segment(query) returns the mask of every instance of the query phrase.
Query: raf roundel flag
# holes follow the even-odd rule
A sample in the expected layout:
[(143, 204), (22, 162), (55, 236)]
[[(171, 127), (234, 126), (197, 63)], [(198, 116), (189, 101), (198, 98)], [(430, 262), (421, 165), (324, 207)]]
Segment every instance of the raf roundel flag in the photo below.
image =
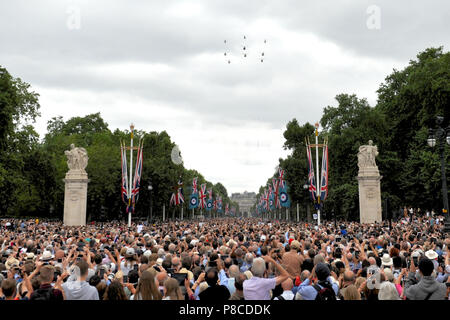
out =
[(194, 209), (198, 207), (198, 193), (193, 193), (195, 194), (191, 194), (190, 199), (189, 205), (189, 209)]
[(214, 200), (211, 199), (207, 200), (206, 209), (208, 211), (212, 210), (213, 206), (213, 201)]
[(286, 207), (289, 208), (290, 206), (290, 202), (289, 197), (287, 191), (287, 187), (285, 183), (284, 187), (281, 187), (280, 192), (280, 196), (279, 194), (281, 205), (282, 207)]

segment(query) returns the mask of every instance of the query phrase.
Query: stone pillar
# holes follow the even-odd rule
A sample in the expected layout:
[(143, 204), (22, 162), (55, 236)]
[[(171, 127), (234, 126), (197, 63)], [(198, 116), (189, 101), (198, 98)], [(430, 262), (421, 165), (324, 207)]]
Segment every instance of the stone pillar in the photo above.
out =
[(70, 170), (66, 175), (64, 180), (65, 184), (64, 213), (64, 224), (68, 226), (82, 226), (86, 225), (86, 217), (87, 195), (87, 186), (89, 181), (87, 173), (80, 170)]
[(69, 170), (66, 174), (64, 181), (65, 185), (64, 214), (63, 223), (68, 226), (82, 226), (86, 225), (87, 188), (87, 185), (89, 181), (88, 176), (85, 170), (88, 163), (88, 157), (86, 149), (79, 147), (75, 147), (74, 144), (70, 144), (71, 149), (64, 152), (67, 157), (67, 163)]
[(382, 222), (381, 194), (380, 181), (382, 177), (379, 173), (378, 168), (375, 162), (375, 158), (378, 154), (377, 147), (372, 145), (372, 141), (369, 141), (369, 145), (361, 146), (358, 155), (358, 160), (359, 172), (357, 178), (359, 186), (360, 221), (360, 223), (369, 223)]

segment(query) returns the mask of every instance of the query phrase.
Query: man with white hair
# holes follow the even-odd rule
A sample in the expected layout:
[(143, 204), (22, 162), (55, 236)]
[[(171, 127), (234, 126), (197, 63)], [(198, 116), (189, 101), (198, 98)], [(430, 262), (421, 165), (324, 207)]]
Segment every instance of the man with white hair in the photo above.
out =
[[(289, 277), (289, 273), (279, 264), (275, 260), (268, 256), (263, 257), (254, 259), (251, 270), (253, 277), (249, 280), (245, 281), (243, 286), (244, 290), (244, 294), (245, 300), (270, 300), (271, 296), (270, 295), (271, 291), (278, 285), (284, 281)], [(264, 278), (266, 270), (266, 263), (272, 263), (276, 268), (279, 274), (276, 278)]]

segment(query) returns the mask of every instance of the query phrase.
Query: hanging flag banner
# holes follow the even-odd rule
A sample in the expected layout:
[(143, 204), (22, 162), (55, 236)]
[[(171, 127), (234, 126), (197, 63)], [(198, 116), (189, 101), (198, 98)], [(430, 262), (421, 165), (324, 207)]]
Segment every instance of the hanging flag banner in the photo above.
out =
[(199, 202), (198, 198), (197, 183), (197, 177), (195, 177), (194, 179), (193, 177), (192, 192), (190, 198), (189, 205), (189, 209), (194, 209), (198, 207), (198, 202)]
[(202, 210), (203, 209), (206, 207), (206, 184), (202, 184), (201, 187), (199, 195), (199, 206)]
[(217, 212), (219, 213), (223, 213), (222, 200), (222, 199), (220, 196), (218, 199)]
[(309, 144), (307, 144), (307, 148), (308, 174), (308, 179), (309, 191), (311, 200), (315, 201), (317, 200), (316, 195), (316, 186), (314, 174), (314, 169), (311, 154), (311, 148)]
[(328, 147), (327, 143), (326, 143), (323, 149), (322, 164), (321, 179), (320, 196), (320, 200), (322, 201), (326, 200), (328, 193)]
[(191, 194), (190, 199), (189, 205), (189, 209), (194, 209), (198, 207), (199, 200), (198, 199), (198, 193), (193, 193), (195, 194)]
[(283, 186), (280, 190), (280, 198), (281, 206), (284, 207), (289, 208), (290, 206), (290, 201), (287, 190), (288, 189), (286, 183), (284, 183), (284, 188)]
[(178, 182), (178, 186), (174, 187), (175, 190), (171, 197), (170, 201), (170, 205), (175, 205), (173, 206), (179, 205), (182, 203), (184, 203), (184, 198), (182, 188), (183, 184), (180, 176), (180, 178)]
[(138, 146), (137, 159), (135, 173), (133, 184), (132, 193), (132, 212), (134, 213), (136, 203), (137, 203), (139, 196), (140, 186), (140, 182), (142, 173), (143, 157), (143, 142), (141, 138)]
[(274, 179), (272, 180), (273, 184), (273, 190), (274, 204), (275, 208), (281, 208), (281, 206), (279, 196), (280, 188), (279, 184), (279, 180), (278, 179)]
[(208, 212), (212, 210), (213, 208), (212, 191), (212, 189), (209, 189), (208, 192), (209, 197), (206, 204), (206, 209)]

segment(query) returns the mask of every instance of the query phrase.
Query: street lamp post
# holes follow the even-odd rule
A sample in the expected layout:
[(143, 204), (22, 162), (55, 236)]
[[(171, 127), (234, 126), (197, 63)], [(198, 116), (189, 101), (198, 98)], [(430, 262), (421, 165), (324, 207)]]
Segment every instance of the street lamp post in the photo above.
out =
[(446, 226), (447, 226), (449, 222), (448, 213), (449, 208), (448, 199), (448, 193), (446, 177), (445, 170), (445, 142), (450, 145), (450, 126), (445, 129), (441, 127), (442, 123), (444, 122), (444, 118), (440, 116), (436, 116), (436, 129), (429, 129), (429, 136), (427, 140), (428, 144), (431, 148), (435, 147), (437, 142), (439, 143), (439, 147), (441, 164), (442, 194), (443, 192), (443, 205), (444, 207), (443, 212), (445, 216)]
[(151, 192), (153, 189), (151, 182), (150, 180), (148, 187), (150, 202), (150, 210), (149, 208), (150, 216), (150, 222), (152, 219), (152, 201)]

